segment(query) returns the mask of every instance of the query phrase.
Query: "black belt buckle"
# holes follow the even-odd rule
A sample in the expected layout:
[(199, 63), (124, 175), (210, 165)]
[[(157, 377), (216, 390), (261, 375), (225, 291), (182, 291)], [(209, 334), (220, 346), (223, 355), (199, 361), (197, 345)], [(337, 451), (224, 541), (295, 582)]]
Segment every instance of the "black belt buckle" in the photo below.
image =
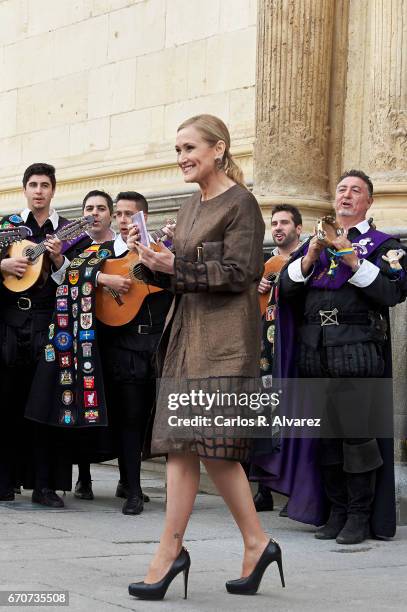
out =
[(150, 332), (151, 326), (149, 325), (138, 325), (137, 329), (137, 333), (144, 335), (149, 334)]
[(339, 309), (335, 308), (331, 310), (320, 310), (319, 313), (321, 320), (320, 325), (322, 326), (339, 325), (338, 318), (337, 319), (338, 311), (338, 310)]
[(25, 311), (30, 310), (32, 307), (32, 303), (30, 298), (22, 296), (20, 296), (17, 301), (17, 306), (20, 310)]

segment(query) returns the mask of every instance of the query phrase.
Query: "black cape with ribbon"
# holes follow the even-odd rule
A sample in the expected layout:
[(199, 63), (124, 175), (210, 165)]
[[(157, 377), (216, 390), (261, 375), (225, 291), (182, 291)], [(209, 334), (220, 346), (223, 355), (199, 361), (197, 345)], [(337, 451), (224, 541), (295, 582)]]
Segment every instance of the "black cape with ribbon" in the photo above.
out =
[[(326, 521), (328, 507), (324, 492), (319, 464), (320, 443), (318, 439), (286, 437), (282, 437), (279, 453), (275, 451), (275, 444), (270, 440), (255, 440), (252, 453), (250, 478), (265, 484), (276, 491), (290, 497), (287, 508), (288, 516), (294, 520), (318, 526)], [(393, 537), (396, 529), (394, 466), (394, 438), (383, 438), (378, 441), (384, 464), (377, 470), (375, 496), (370, 523), (372, 533), (378, 537)], [(279, 293), (274, 340), (275, 344), (273, 367), (273, 378), (293, 378), (297, 377), (296, 360), (296, 352), (298, 337), (297, 331), (304, 310), (302, 301), (298, 300), (294, 303), (283, 299)], [(382, 378), (392, 378), (391, 340), (389, 334), (384, 349), (385, 370)], [(308, 251), (309, 239), (292, 256), (289, 263), (303, 256)], [(397, 243), (393, 238), (380, 232), (383, 245), (384, 239), (390, 241), (388, 249), (397, 248)], [(388, 397), (389, 419), (393, 419), (392, 397)], [(374, 261), (374, 252), (367, 254)], [(293, 412), (295, 412), (295, 395), (293, 401)], [(389, 324), (388, 311), (385, 315)]]
[(26, 408), (25, 417), (36, 421), (69, 429), (106, 427), (108, 423), (101, 362), (97, 344), (95, 308), (95, 282), (96, 276), (104, 260), (113, 254), (112, 242), (101, 245), (91, 245), (75, 258), (71, 262), (66, 272), (64, 283), (57, 288), (55, 310), (49, 329), (48, 342), (44, 348), (44, 353), (38, 367), (37, 372)]

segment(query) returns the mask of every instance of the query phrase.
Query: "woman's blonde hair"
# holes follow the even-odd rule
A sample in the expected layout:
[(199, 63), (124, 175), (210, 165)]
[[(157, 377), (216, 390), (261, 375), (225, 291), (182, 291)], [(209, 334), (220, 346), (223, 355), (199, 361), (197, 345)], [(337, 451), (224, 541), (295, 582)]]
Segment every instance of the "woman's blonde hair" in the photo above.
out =
[(225, 151), (218, 167), (223, 170), (228, 177), (235, 182), (245, 187), (244, 176), (242, 170), (234, 160), (230, 152), (230, 135), (227, 127), (223, 121), (217, 117), (209, 114), (202, 114), (191, 117), (185, 121), (178, 127), (177, 132), (189, 126), (194, 126), (200, 133), (205, 141), (211, 146), (215, 146), (219, 140), (225, 141)]

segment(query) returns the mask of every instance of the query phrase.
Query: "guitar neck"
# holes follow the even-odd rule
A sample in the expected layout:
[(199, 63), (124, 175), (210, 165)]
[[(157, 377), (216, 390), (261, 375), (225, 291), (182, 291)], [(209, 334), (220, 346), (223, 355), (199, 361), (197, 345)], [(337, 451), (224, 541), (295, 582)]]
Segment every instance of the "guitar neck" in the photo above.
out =
[[(62, 241), (70, 239), (75, 237), (81, 233), (86, 226), (93, 222), (93, 217), (85, 217), (78, 220), (68, 224), (64, 226), (56, 232), (53, 236), (53, 238), (57, 238)], [(45, 240), (36, 245), (32, 250), (29, 256), (30, 261), (34, 261), (36, 259), (46, 251)]]

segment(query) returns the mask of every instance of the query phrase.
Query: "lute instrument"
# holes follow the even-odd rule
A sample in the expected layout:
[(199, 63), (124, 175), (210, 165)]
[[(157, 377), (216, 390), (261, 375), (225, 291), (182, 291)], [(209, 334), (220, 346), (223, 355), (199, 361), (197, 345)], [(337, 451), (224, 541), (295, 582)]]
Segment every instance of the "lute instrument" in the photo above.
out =
[[(276, 282), (279, 273), (287, 261), (287, 257), (280, 255), (273, 256), (265, 262), (264, 269), (263, 277), (272, 282)], [(269, 292), (263, 294), (259, 294), (259, 302), (261, 314), (264, 317), (266, 310), (269, 299)]]
[[(14, 243), (9, 247), (8, 252), (9, 257), (27, 257), (29, 264), (22, 278), (18, 278), (14, 275), (9, 273), (4, 273), (4, 286), (12, 292), (20, 292), (28, 290), (36, 284), (39, 280), (47, 275), (48, 271), (48, 261), (43, 259), (46, 252), (45, 240), (37, 244), (25, 239), (18, 243)], [(92, 224), (94, 220), (92, 215), (76, 220), (65, 225), (52, 236), (62, 241), (74, 239), (81, 234), (85, 228)]]
[[(160, 288), (146, 283), (138, 277), (137, 268), (139, 265), (139, 253), (129, 252), (126, 256), (113, 259), (108, 259), (103, 262), (102, 270), (104, 274), (119, 275), (125, 278), (130, 278), (132, 282), (127, 293), (120, 295), (115, 291), (106, 287), (96, 287), (96, 317), (103, 323), (110, 326), (121, 326), (130, 322), (138, 313), (144, 301), (147, 296), (163, 290)], [(159, 230), (150, 232), (151, 236), (156, 243), (150, 243), (150, 248), (156, 251), (161, 251), (160, 243), (166, 236), (163, 228)], [(175, 226), (175, 221), (170, 224)], [(170, 225), (169, 221), (166, 226)]]

